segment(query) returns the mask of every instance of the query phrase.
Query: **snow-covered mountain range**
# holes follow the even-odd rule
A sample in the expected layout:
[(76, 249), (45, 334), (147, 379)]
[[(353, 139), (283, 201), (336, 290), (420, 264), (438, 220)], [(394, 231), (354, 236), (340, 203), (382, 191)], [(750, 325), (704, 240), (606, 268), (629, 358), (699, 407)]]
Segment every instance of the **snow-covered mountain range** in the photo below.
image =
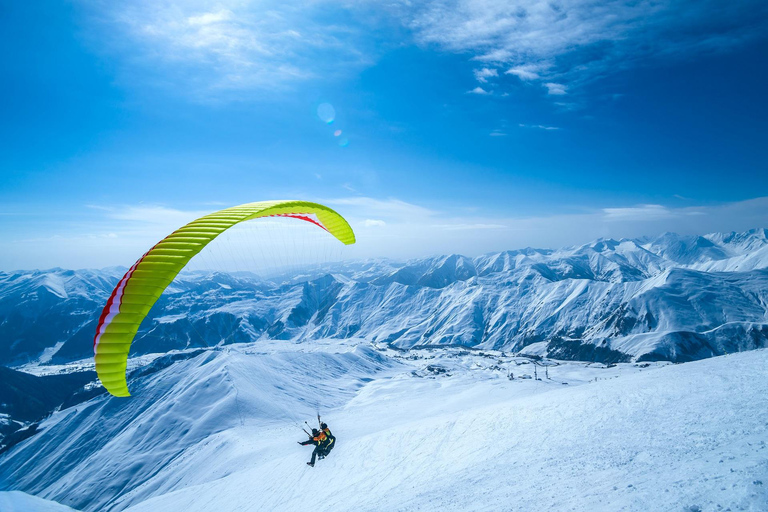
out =
[[(586, 245), (558, 250), (523, 249), (470, 258), (454, 255), (420, 259), (401, 264), (385, 261), (337, 264), (303, 276), (267, 281), (246, 273), (230, 274), (197, 272), (180, 274), (153, 308), (132, 345), (132, 355), (267, 339), (361, 338), (403, 349), (428, 346), (458, 346), (516, 351), (565, 359), (611, 361), (665, 360), (681, 362), (768, 345), (768, 229), (740, 233), (682, 236), (667, 234), (654, 238), (633, 240), (600, 240)], [(65, 270), (0, 272), (0, 364), (11, 366), (68, 362), (90, 357), (96, 320), (106, 299), (125, 269), (113, 268), (101, 270)]]
[[(90, 359), (95, 318), (124, 269), (0, 273), (0, 356), (7, 367), (0, 366), (0, 507), (63, 511), (59, 503), (84, 511), (209, 510), (528, 510), (764, 510), (767, 505), (766, 350), (730, 353), (768, 346), (768, 231), (757, 230), (739, 234), (684, 237), (669, 234), (650, 240), (604, 240), (558, 251), (529, 249), (469, 258), (455, 255), (398, 263), (383, 261), (341, 264), (269, 282), (250, 274), (185, 273), (175, 281), (152, 310), (133, 345), (128, 379), (133, 398), (112, 398), (97, 384)], [(340, 441), (333, 454), (315, 468), (306, 468), (300, 428), (320, 409)], [(725, 353), (730, 355), (678, 366), (669, 364)]]

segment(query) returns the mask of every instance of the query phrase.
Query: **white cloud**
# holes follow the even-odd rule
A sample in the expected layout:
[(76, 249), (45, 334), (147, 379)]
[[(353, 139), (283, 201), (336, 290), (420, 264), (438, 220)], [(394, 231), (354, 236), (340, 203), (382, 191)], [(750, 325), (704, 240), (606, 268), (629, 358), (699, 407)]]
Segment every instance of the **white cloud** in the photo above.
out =
[(520, 127), (524, 128), (528, 128), (539, 129), (549, 131), (555, 131), (561, 129), (558, 127), (543, 125), (533, 125), (519, 124)]
[(126, 78), (146, 74), (136, 72), (137, 66), (162, 75), (158, 83), (166, 83), (179, 91), (205, 99), (220, 99), (228, 94), (255, 89), (276, 90), (306, 79), (337, 74), (369, 64), (371, 60), (362, 50), (365, 30), (358, 27), (335, 25), (323, 19), (333, 4), (321, 2), (309, 2), (301, 7), (276, 1), (221, 0), (213, 4), (202, 0), (138, 0), (130, 2), (107, 2), (86, 4), (110, 41), (108, 49), (125, 55)]
[(497, 77), (499, 72), (495, 69), (485, 68), (481, 68), (483, 69), (478, 69), (474, 70), (475, 77), (479, 82), (484, 83), (488, 83), (488, 78)]
[(492, 93), (490, 92), (485, 90), (481, 87), (477, 87), (467, 92), (469, 94), (485, 95), (489, 95)]
[(551, 82), (543, 84), (547, 89), (549, 95), (563, 95), (567, 94), (567, 88), (564, 84), (552, 83)]
[(538, 72), (540, 66), (534, 65), (519, 65), (521, 66), (516, 66), (506, 71), (505, 74), (510, 74), (516, 76), (522, 80), (526, 80), (526, 81), (538, 79), (540, 76)]
[(505, 224), (481, 223), (455, 223), (451, 224), (443, 224), (433, 225), (432, 228), (450, 231), (477, 230), (498, 229), (505, 229), (509, 227)]
[[(343, 256), (349, 258), (387, 257), (399, 259), (439, 254), (459, 253), (471, 256), (489, 252), (530, 247), (554, 248), (585, 243), (600, 237), (627, 238), (657, 235), (667, 231), (688, 234), (739, 231), (768, 226), (768, 197), (714, 206), (698, 206), (678, 208), (657, 204), (644, 204), (633, 206), (609, 206), (582, 213), (519, 217), (500, 214), (479, 214), (477, 209), (451, 206), (441, 211), (393, 198), (351, 197), (319, 201), (332, 207), (347, 218), (358, 231), (357, 244), (344, 248)], [(94, 211), (87, 222), (80, 219), (49, 233), (21, 240), (8, 235), (9, 225), (0, 225), (0, 235), (7, 241), (0, 254), (0, 269), (67, 267), (74, 268), (130, 265), (159, 240), (190, 219), (207, 212), (187, 211), (164, 207), (141, 205)], [(305, 228), (315, 231), (308, 223), (297, 223), (296, 229)]]
[(719, 0), (678, 1), (662, 0), (608, 0), (596, 3), (588, 0), (520, 0), (514, 3), (500, 0), (433, 0), (422, 2), (404, 0), (386, 3), (317, 0), (295, 3), (268, 0), (136, 0), (129, 2), (82, 2), (93, 23), (101, 26), (112, 42), (103, 46), (122, 54), (125, 80), (135, 79), (137, 66), (161, 75), (148, 80), (204, 97), (249, 90), (275, 90), (305, 80), (338, 75), (370, 65), (389, 43), (402, 42), (402, 32), (391, 24), (393, 18), (411, 31), (414, 42), (423, 45), (436, 45), (445, 50), (470, 56), (471, 60), (488, 64), (473, 72), (481, 84), (498, 75), (497, 67), (504, 66), (506, 73), (527, 81), (562, 85), (553, 95), (649, 57), (680, 57), (703, 51), (722, 51), (766, 32), (766, 8), (763, 0), (745, 0), (730, 3)]
[(513, 3), (501, 0), (439, 0), (423, 3), (402, 2), (405, 6), (400, 13), (404, 23), (413, 29), (418, 40), (424, 44), (435, 44), (448, 51), (472, 55), (473, 60), (511, 67), (507, 72), (529, 82), (538, 80), (571, 86), (600, 77), (621, 68), (635, 65), (639, 60), (649, 58), (675, 58), (707, 51), (722, 51), (765, 33), (768, 9), (762, 0), (745, 0), (741, 2), (723, 2), (719, 0), (671, 1), (642, 0), (638, 1), (608, 0), (601, 2), (585, 0), (560, 0), (549, 2), (537, 0), (520, 0)]
[[(385, 199), (378, 199), (367, 197), (350, 197), (348, 198), (341, 198), (322, 200), (320, 202), (337, 208), (345, 217), (349, 215), (358, 217), (367, 218), (374, 216), (386, 219), (407, 220), (432, 216), (439, 213), (430, 209), (393, 198)], [(340, 211), (343, 206), (344, 212)]]
[(211, 12), (196, 16), (191, 16), (187, 18), (187, 22), (189, 25), (210, 26), (223, 22), (230, 22), (234, 17), (233, 12), (227, 9), (223, 9), (215, 13)]
[(154, 205), (141, 205), (139, 206), (128, 206), (107, 208), (107, 216), (112, 219), (157, 225), (172, 226), (178, 227), (220, 208), (212, 208), (211, 210), (185, 211)]
[(378, 229), (367, 232), (365, 236), (359, 236), (357, 244), (349, 248), (350, 257), (387, 257), (399, 259), (439, 254), (458, 253), (473, 256), (483, 253), (527, 247), (555, 248), (586, 243), (601, 237), (618, 239), (657, 235), (667, 231), (683, 234), (703, 234), (713, 232), (741, 231), (768, 225), (768, 197), (715, 206), (701, 206), (689, 208), (676, 208), (651, 204), (625, 207), (621, 206), (596, 209), (591, 212), (533, 217), (484, 216), (455, 212), (434, 212), (429, 216), (394, 219)]
[(653, 220), (669, 218), (676, 215), (673, 211), (661, 205), (648, 204), (635, 207), (617, 208), (604, 208), (603, 210), (605, 219), (610, 221), (627, 220)]

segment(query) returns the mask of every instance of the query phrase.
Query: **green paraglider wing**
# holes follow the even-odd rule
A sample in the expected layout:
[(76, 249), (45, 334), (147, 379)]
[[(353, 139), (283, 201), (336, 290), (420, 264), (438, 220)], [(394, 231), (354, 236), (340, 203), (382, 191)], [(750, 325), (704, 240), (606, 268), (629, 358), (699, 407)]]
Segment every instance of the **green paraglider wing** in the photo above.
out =
[(165, 289), (192, 258), (221, 233), (238, 223), (258, 218), (279, 216), (295, 218), (310, 222), (327, 231), (347, 246), (356, 242), (353, 231), (346, 220), (333, 210), (320, 204), (302, 201), (266, 201), (250, 203), (218, 211), (200, 218), (176, 230), (153, 247), (130, 268), (114, 289), (101, 314), (94, 339), (94, 356), (96, 371), (103, 385), (113, 396), (130, 396), (126, 380), (126, 367), (130, 346), (142, 321)]

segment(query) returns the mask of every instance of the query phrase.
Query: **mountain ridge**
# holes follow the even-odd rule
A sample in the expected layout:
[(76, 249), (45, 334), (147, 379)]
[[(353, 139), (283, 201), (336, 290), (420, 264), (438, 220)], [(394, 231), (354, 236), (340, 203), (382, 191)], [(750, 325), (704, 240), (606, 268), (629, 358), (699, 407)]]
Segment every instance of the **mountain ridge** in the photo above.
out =
[[(768, 230), (756, 229), (741, 233), (716, 233), (700, 236), (682, 236), (669, 233), (640, 239), (599, 239), (586, 244), (560, 249), (521, 249), (470, 257), (455, 254), (411, 260), (400, 264), (384, 260), (340, 263), (317, 269), (300, 280), (288, 276), (268, 281), (250, 273), (183, 272), (168, 288), (147, 317), (132, 346), (132, 355), (267, 339), (305, 341), (316, 338), (357, 336), (403, 349), (428, 345), (461, 346), (606, 361), (653, 360), (685, 361), (768, 345)], [(64, 270), (0, 272), (0, 364), (11, 366), (57, 363), (89, 358), (98, 313), (125, 269), (112, 267), (101, 270)]]

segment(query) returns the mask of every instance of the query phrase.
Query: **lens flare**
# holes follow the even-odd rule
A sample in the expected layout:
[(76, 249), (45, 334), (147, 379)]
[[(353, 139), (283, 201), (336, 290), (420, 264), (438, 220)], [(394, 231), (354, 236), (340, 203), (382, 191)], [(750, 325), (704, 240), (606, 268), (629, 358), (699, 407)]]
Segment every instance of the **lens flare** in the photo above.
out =
[(339, 146), (343, 147), (347, 147), (349, 144), (349, 140), (348, 138), (344, 138), (339, 141)]
[(342, 130), (337, 130), (334, 132), (334, 136), (336, 137), (338, 137), (342, 134)]
[(332, 124), (335, 119), (336, 113), (334, 108), (331, 104), (327, 103), (321, 103), (317, 108), (317, 114), (320, 120), (327, 124)]

